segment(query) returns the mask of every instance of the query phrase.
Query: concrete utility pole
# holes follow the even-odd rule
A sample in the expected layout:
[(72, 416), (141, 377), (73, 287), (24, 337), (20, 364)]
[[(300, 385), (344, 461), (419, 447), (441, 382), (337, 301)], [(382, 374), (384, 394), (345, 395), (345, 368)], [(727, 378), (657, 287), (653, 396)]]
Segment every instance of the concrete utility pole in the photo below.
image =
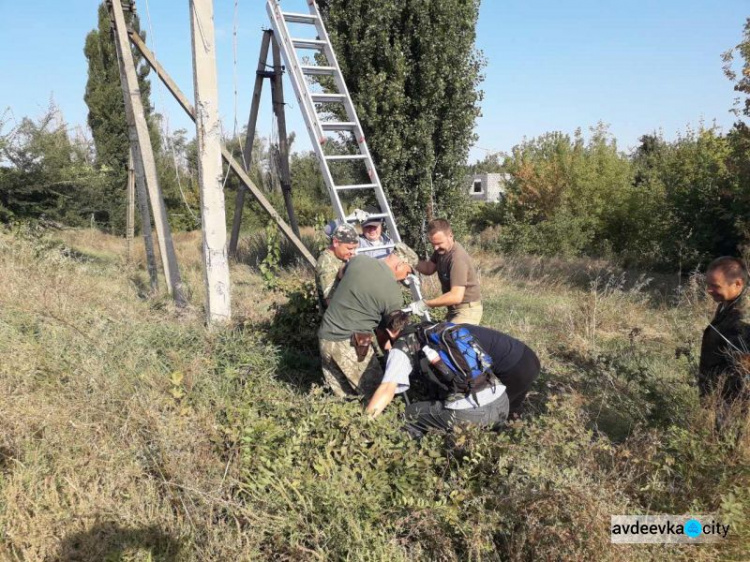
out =
[(222, 183), (221, 128), (218, 106), (218, 93), (214, 33), (213, 0), (191, 0), (191, 25), (195, 98), (195, 116), (198, 153), (198, 170), (200, 189), (204, 265), (207, 294), (207, 317), (209, 325), (227, 322), (231, 317), (229, 268), (227, 254), (226, 216)]
[(131, 146), (138, 147), (133, 152), (136, 164), (136, 171), (140, 167), (144, 176), (153, 213), (163, 266), (168, 290), (178, 306), (185, 306), (187, 303), (183, 294), (181, 281), (166, 211), (157, 179), (155, 161), (139, 87), (135, 65), (130, 49), (126, 24), (120, 0), (113, 0), (109, 4), (115, 25), (115, 45), (121, 65), (121, 76), (123, 84), (125, 103), (131, 142)]

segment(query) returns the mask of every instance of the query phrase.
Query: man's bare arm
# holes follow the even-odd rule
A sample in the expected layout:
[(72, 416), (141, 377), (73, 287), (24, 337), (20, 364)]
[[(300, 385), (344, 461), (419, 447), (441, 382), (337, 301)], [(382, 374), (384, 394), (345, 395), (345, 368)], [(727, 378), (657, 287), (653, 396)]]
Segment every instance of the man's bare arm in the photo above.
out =
[(375, 418), (379, 416), (386, 407), (390, 404), (394, 397), (397, 386), (397, 382), (388, 382), (386, 383), (381, 383), (375, 392), (368, 405), (365, 411), (371, 418)]
[(437, 269), (437, 265), (433, 262), (428, 260), (420, 260), (417, 265), (416, 268), (417, 271), (425, 275), (431, 275), (435, 273)]
[(425, 303), (432, 308), (446, 306), (453, 306), (462, 303), (465, 292), (465, 286), (453, 286), (450, 291), (434, 299), (426, 300)]

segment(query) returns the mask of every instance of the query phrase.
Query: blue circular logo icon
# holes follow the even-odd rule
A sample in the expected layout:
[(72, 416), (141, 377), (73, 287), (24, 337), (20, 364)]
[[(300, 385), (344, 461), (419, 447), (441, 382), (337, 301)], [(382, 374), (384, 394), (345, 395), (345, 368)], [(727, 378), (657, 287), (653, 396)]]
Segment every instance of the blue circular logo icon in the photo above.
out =
[(696, 519), (690, 519), (685, 523), (684, 528), (684, 532), (687, 536), (691, 538), (695, 538), (699, 536), (702, 532), (702, 526), (700, 522)]

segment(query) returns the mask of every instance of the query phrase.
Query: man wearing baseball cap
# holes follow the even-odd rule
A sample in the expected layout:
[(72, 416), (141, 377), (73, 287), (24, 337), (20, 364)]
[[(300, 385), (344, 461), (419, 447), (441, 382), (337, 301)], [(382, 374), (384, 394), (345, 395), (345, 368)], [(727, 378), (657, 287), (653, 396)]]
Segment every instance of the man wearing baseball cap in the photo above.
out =
[(356, 230), (351, 224), (331, 221), (324, 230), (330, 240), (330, 244), (319, 256), (316, 267), (316, 283), (321, 304), (323, 308), (327, 307), (338, 284), (340, 278), (339, 273), (344, 264), (353, 256), (359, 243), (359, 238)]
[(355, 256), (350, 261), (325, 313), (318, 333), (322, 368), (325, 382), (337, 396), (369, 396), (379, 384), (383, 374), (382, 369), (372, 348), (372, 341), (375, 329), (383, 326), (386, 314), (403, 307), (403, 298), (399, 282), (408, 276), (419, 261), (416, 253), (404, 244), (398, 243), (391, 254), (380, 260), (364, 255)]
[[(391, 253), (393, 249), (385, 247), (393, 244), (392, 240), (384, 232), (384, 218), (380, 217), (368, 217), (360, 223), (362, 228), (362, 234), (359, 238), (359, 252), (377, 259), (382, 259)], [(369, 215), (373, 215), (379, 213), (378, 209), (374, 207), (367, 207), (364, 212)]]

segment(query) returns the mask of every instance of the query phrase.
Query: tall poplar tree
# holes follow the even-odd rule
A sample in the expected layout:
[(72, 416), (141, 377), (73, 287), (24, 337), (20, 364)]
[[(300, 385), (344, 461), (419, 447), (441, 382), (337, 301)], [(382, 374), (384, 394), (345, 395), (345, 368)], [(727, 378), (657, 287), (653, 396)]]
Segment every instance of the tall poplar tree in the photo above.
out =
[(424, 224), (426, 219), (438, 216), (447, 217), (460, 225), (466, 207), (462, 167), (466, 161), (470, 146), (475, 137), (473, 131), (482, 95), (479, 86), (484, 59), (475, 46), (475, 32), (480, 0), (317, 0), (332, 42), (363, 127), (380, 176), (402, 233), (408, 242), (421, 246), (424, 242)]
[[(88, 63), (88, 78), (84, 99), (89, 109), (88, 124), (91, 129), (96, 151), (96, 165), (109, 172), (111, 180), (107, 183), (108, 198), (111, 202), (108, 210), (110, 225), (119, 231), (124, 228), (125, 216), (127, 166), (130, 148), (123, 96), (120, 81), (119, 69), (110, 17), (106, 4), (102, 3), (98, 8), (98, 27), (87, 34), (84, 50)], [(150, 118), (152, 107), (150, 101), (150, 83), (147, 79), (149, 68), (138, 52), (134, 51), (140, 89), (151, 132), (151, 138), (156, 153), (159, 148), (159, 136)], [(141, 32), (138, 17), (134, 12), (126, 11), (125, 16), (129, 24), (145, 39), (145, 34)]]

